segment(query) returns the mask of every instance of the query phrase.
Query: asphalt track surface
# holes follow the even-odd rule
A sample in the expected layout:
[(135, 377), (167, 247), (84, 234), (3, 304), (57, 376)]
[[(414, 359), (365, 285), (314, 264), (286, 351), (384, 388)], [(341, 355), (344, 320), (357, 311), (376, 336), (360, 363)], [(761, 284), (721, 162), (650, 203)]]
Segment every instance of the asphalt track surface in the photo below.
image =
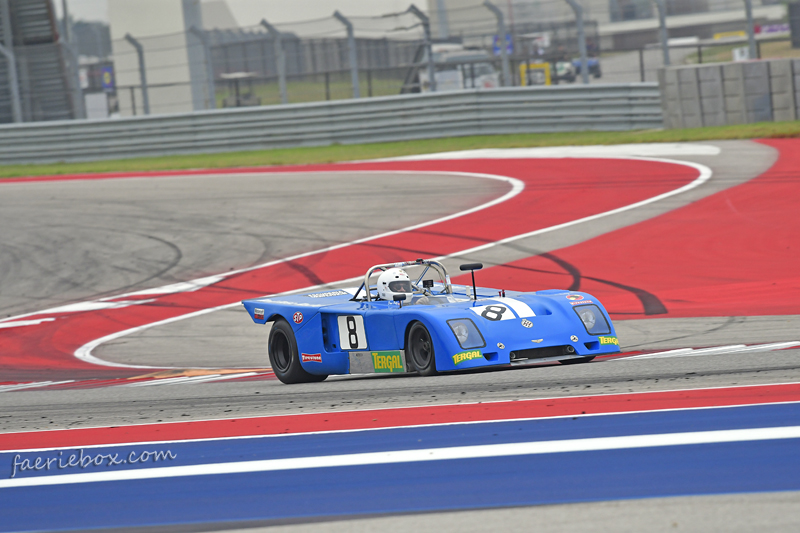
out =
[[(506, 192), (506, 183), (447, 175), (326, 174), (294, 172), (290, 175), (232, 175), (2, 184), (0, 227), (14, 229), (4, 234), (0, 267), (0, 312), (8, 316), (175, 283), (242, 268), (419, 223), (482, 204)], [(320, 384), (286, 387), (271, 379), (139, 387), (103, 387), (3, 393), (0, 432), (5, 432), (428, 405), (565, 396), (799, 382), (798, 349), (605, 361), (572, 367), (554, 365), (424, 378), (338, 377)], [(626, 501), (384, 517), (325, 523), (328, 530), (394, 528), (470, 530), (490, 522), (521, 530), (533, 521), (550, 530), (708, 530), (708, 525), (750, 531), (757, 525), (774, 530), (793, 530), (800, 521), (797, 492)], [(587, 267), (580, 244), (593, 242), (588, 251), (603, 259), (596, 264), (620, 264), (613, 243), (626, 241), (625, 231), (642, 236), (665, 215), (746, 183), (767, 171), (778, 159), (777, 149), (753, 142), (721, 142), (719, 155), (684, 155), (678, 158), (712, 168), (712, 179), (682, 194), (578, 226), (571, 226), (466, 254), (448, 264), (480, 260), (488, 266), (479, 282), (487, 286), (509, 286), (503, 280), (539, 275), (530, 283), (568, 286), (575, 278), (573, 270), (546, 268), (535, 261), (561, 262)], [(632, 290), (615, 290), (609, 275), (585, 275), (581, 281), (609, 307), (621, 311), (614, 318), (624, 350), (640, 352), (741, 344), (751, 345), (800, 340), (796, 289), (791, 280), (776, 290), (787, 298), (783, 308), (760, 303), (753, 312), (741, 312), (741, 301), (722, 302), (737, 312), (709, 311), (678, 292), (668, 306), (674, 312), (659, 316)], [(189, 368), (264, 369), (267, 328), (257, 328), (235, 307), (137, 332), (96, 347), (93, 356), (119, 364), (174, 367), (173, 376), (189, 376)], [(566, 217), (588, 200), (575, 188), (558, 192), (568, 208), (545, 206)], [(45, 370), (0, 382), (58, 379), (58, 373)], [(680, 284), (681, 266), (661, 257)], [(289, 530), (320, 529), (319, 523), (281, 526)], [(726, 277), (700, 272), (706, 287)], [(702, 303), (712, 300), (697, 285), (690, 288)], [(768, 272), (768, 283), (781, 283), (782, 272)], [(736, 196), (723, 197), (737, 214)], [(723, 243), (730, 248), (742, 248), (744, 240)], [(673, 186), (692, 180), (692, 176), (681, 176)], [(685, 250), (673, 249), (670, 256), (685, 256)]]

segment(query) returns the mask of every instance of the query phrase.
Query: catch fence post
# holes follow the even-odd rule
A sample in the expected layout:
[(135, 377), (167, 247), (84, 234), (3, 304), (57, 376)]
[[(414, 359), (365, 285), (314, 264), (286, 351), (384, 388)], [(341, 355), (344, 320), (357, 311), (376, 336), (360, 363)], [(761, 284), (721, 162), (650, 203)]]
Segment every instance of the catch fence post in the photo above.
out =
[(497, 19), (498, 40), (501, 54), (502, 63), (503, 87), (509, 87), (513, 85), (511, 78), (506, 38), (506, 28), (502, 11), (493, 4), (489, 0), (485, 0), (483, 5), (493, 13)]
[(654, 2), (658, 11), (659, 19), (659, 31), (663, 57), (663, 66), (670, 66), (670, 59), (668, 37), (668, 32), (666, 22), (666, 16), (667, 12), (665, 0), (654, 0)]
[(759, 58), (759, 53), (755, 38), (755, 32), (752, 3), (752, 0), (744, 0), (747, 20), (747, 29), (749, 49), (749, 56), (750, 60)]
[(286, 80), (286, 69), (285, 52), (281, 33), (264, 19), (259, 23), (266, 28), (273, 39), (274, 51), (276, 58), (276, 65), (278, 76), (280, 98), (282, 104), (288, 104), (288, 96)]
[(337, 10), (333, 15), (333, 16), (346, 27), (349, 52), (349, 59), (351, 75), (351, 80), (353, 92), (353, 98), (360, 98), (360, 88), (358, 72), (357, 53), (353, 27), (352, 23)]
[(436, 93), (437, 87), (435, 76), (435, 63), (432, 50), (432, 42), (429, 18), (413, 4), (411, 4), (407, 11), (413, 14), (421, 21), (425, 37), (425, 43), (428, 59), (427, 63), (430, 91)]
[(193, 26), (188, 30), (197, 37), (202, 43), (204, 50), (205, 63), (207, 75), (208, 109), (216, 109), (216, 93), (212, 60), (210, 47), (207, 36), (204, 31), (200, 30), (195, 26)]
[[(124, 38), (128, 42), (135, 48), (138, 58), (140, 78), (141, 87), (143, 102), (143, 111), (145, 115), (150, 115), (149, 96), (148, 85), (146, 75), (144, 52), (143, 48), (139, 41), (134, 38), (130, 33), (127, 33)], [(136, 115), (135, 105), (135, 101), (133, 101), (133, 114)], [(131, 91), (132, 97), (133, 100), (133, 91)]]
[(586, 43), (586, 38), (583, 17), (583, 7), (575, 0), (565, 0), (573, 10), (575, 14), (578, 34), (578, 41), (581, 65), (581, 75), (583, 84), (589, 84), (588, 61)]

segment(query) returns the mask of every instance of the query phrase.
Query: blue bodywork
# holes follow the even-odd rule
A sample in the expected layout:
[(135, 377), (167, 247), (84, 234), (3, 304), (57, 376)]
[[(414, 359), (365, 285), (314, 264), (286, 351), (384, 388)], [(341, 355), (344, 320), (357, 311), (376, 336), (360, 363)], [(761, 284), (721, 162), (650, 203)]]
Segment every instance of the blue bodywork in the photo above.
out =
[[(304, 370), (312, 374), (349, 374), (353, 352), (371, 353), (404, 351), (408, 331), (415, 322), (421, 322), (428, 330), (433, 341), (437, 371), (452, 371), (481, 367), (583, 358), (620, 352), (617, 336), (608, 314), (598, 300), (586, 293), (561, 290), (547, 290), (530, 293), (510, 291), (499, 297), (501, 290), (477, 288), (477, 300), (473, 300), (473, 287), (453, 286), (453, 294), (439, 294), (444, 285), (438, 284), (432, 290), (436, 302), (427, 304), (353, 300), (356, 289), (333, 289), (323, 292), (246, 300), (243, 305), (255, 322), (261, 324), (283, 318), (293, 327)], [(453, 331), (456, 323), (467, 325), (470, 333), (465, 342), (460, 342)], [(590, 310), (597, 316), (593, 327), (586, 326), (577, 313)], [(390, 372), (376, 363), (375, 372)], [(393, 369), (395, 371), (407, 371), (407, 366)]]

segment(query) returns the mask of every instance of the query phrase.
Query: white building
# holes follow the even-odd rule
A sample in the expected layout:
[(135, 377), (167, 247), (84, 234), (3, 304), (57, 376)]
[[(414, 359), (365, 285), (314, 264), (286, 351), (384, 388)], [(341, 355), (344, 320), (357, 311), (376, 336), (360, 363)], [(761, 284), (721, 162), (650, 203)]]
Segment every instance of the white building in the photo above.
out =
[[(577, 0), (583, 8), (584, 20), (597, 22), (602, 49), (630, 49), (657, 42), (658, 21), (656, 8), (652, 0)], [(745, 30), (744, 0), (667, 0), (669, 12), (668, 23), (671, 37), (697, 36), (707, 38), (720, 31)], [(483, 5), (484, 0), (428, 0), (428, 8), (431, 19), (431, 26), (435, 37), (444, 39), (444, 27), (451, 38), (494, 32), (496, 27), (495, 19)], [(504, 13), (506, 25), (509, 29), (529, 23), (541, 23), (574, 20), (574, 13), (565, 0), (492, 0)], [(753, 0), (755, 18), (761, 22), (772, 23), (785, 19), (787, 7), (779, 0)], [(445, 13), (446, 25), (442, 24), (441, 12)]]
[(150, 110), (152, 114), (187, 112), (215, 108), (215, 102), (205, 58), (206, 50), (201, 38), (190, 29), (204, 29), (204, 14), (208, 17), (211, 27), (229, 27), (236, 24), (224, 3), (212, 2), (207, 16), (199, 0), (108, 0), (109, 18), (116, 78), (121, 115), (143, 114), (143, 103), (138, 56), (134, 47), (124, 38), (129, 34), (143, 46)]

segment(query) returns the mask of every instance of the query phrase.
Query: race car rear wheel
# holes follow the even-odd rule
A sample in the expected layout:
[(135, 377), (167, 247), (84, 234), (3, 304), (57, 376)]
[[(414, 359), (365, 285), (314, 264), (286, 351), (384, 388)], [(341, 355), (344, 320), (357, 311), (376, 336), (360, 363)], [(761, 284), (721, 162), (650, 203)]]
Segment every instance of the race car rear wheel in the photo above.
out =
[(421, 322), (415, 322), (409, 330), (406, 346), (407, 346), (407, 352), (410, 356), (411, 362), (420, 375), (427, 376), (435, 375), (437, 373), (435, 359), (435, 354), (432, 339), (427, 329)]
[(568, 365), (572, 364), (576, 364), (587, 363), (593, 360), (595, 356), (588, 356), (590, 357), (575, 358), (563, 360), (559, 361), (560, 364)]
[(270, 363), (275, 374), (279, 380), (286, 384), (313, 382), (320, 382), (327, 378), (327, 375), (316, 375), (306, 372), (301, 366), (294, 331), (285, 319), (278, 319), (273, 323), (268, 342), (268, 352)]

